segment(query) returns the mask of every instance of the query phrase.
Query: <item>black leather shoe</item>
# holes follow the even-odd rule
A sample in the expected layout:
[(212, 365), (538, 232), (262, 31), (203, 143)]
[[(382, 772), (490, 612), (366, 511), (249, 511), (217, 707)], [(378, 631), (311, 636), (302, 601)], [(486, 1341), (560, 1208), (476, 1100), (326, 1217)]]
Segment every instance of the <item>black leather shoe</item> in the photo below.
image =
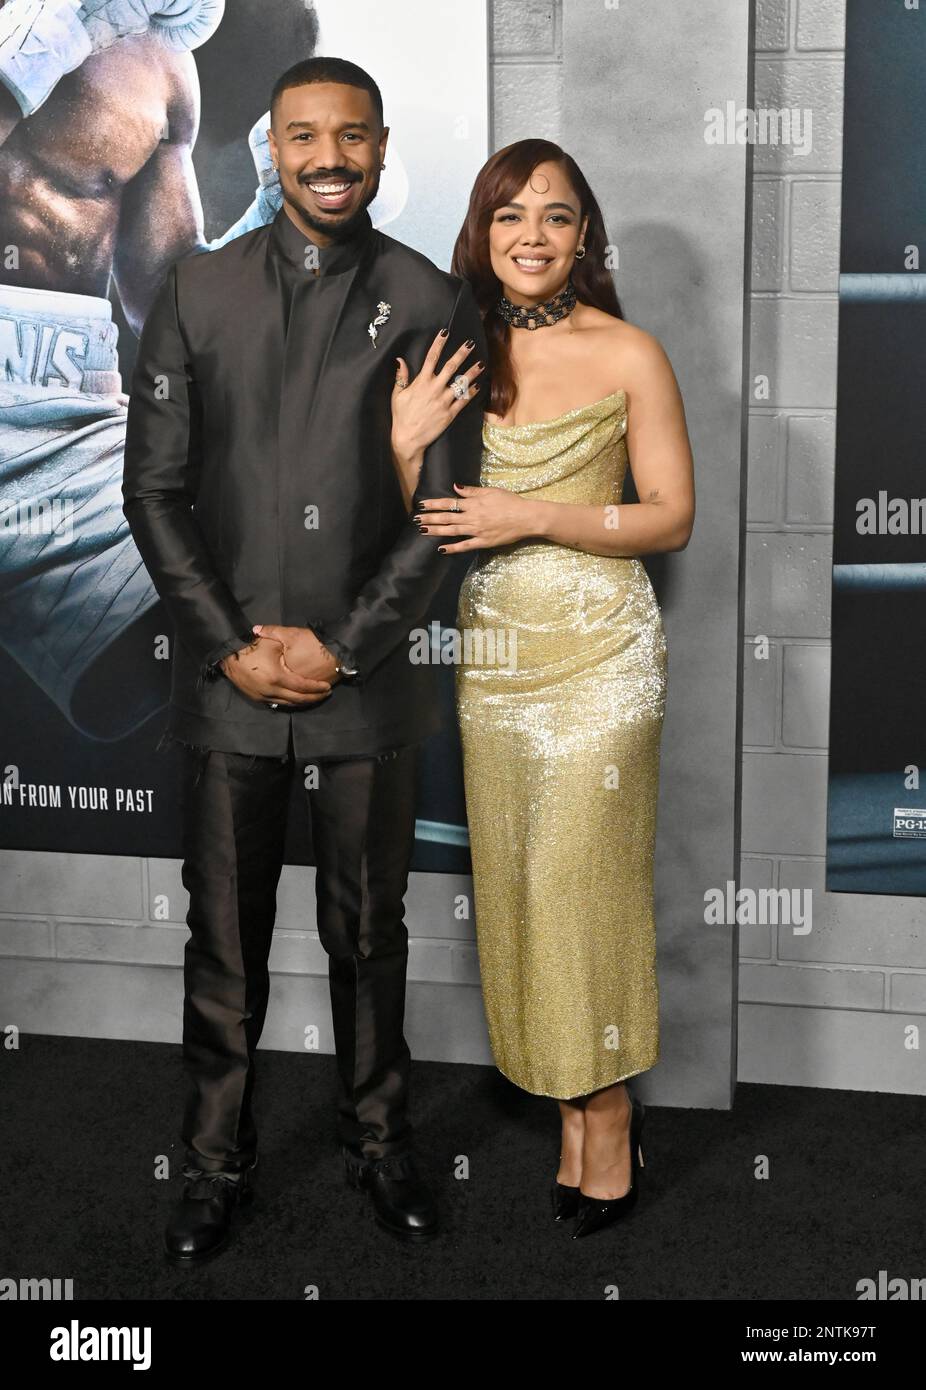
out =
[(435, 1204), (413, 1154), (409, 1151), (376, 1160), (367, 1160), (346, 1147), (342, 1147), (347, 1180), (352, 1187), (367, 1191), (370, 1195), (377, 1223), (394, 1234), (409, 1240), (425, 1240), (435, 1235), (438, 1229), (438, 1218)]
[(641, 1140), (645, 1111), (643, 1102), (632, 1096), (629, 1135), (631, 1178), (629, 1190), (618, 1198), (600, 1199), (588, 1196), (580, 1191), (576, 1225), (573, 1234), (573, 1239), (587, 1236), (629, 1214), (635, 1206), (638, 1198), (638, 1170), (643, 1167)]
[(172, 1261), (187, 1264), (198, 1262), (211, 1257), (225, 1246), (229, 1238), (232, 1215), (237, 1206), (249, 1204), (253, 1198), (250, 1168), (239, 1173), (208, 1172), (185, 1164), (182, 1171), (186, 1180), (182, 1197), (173, 1209), (164, 1233), (165, 1251)]

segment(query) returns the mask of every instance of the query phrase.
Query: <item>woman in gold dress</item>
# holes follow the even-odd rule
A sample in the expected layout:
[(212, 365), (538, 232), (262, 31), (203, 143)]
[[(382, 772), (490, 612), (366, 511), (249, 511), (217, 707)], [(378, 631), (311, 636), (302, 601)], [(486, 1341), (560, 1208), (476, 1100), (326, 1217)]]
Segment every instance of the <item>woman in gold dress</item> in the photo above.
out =
[[(495, 153), (478, 175), (451, 268), (471, 283), (483, 314), (490, 350), (480, 486), (420, 503), (419, 524), (446, 539), (445, 552), (477, 551), (460, 591), (458, 623), (464, 650), (455, 678), (473, 873), (478, 952), (491, 1048), (499, 1070), (528, 1092), (558, 1099), (562, 1125), (560, 1160), (552, 1191), (555, 1219), (577, 1216), (574, 1235), (586, 1235), (629, 1211), (636, 1199), (643, 1107), (623, 1082), (655, 1065), (659, 1052), (653, 882), (660, 744), (667, 689), (667, 651), (660, 611), (640, 554), (684, 549), (695, 517), (692, 460), (680, 393), (669, 360), (654, 337), (624, 321), (608, 267), (609, 247), (600, 208), (576, 163), (552, 142), (526, 139)], [(414, 381), (400, 358), (393, 400), (393, 451), (407, 503), (412, 497), (425, 447), (475, 395), (483, 363), (463, 372), (464, 348), (437, 371), (441, 337)], [(639, 502), (620, 500), (629, 460)]]

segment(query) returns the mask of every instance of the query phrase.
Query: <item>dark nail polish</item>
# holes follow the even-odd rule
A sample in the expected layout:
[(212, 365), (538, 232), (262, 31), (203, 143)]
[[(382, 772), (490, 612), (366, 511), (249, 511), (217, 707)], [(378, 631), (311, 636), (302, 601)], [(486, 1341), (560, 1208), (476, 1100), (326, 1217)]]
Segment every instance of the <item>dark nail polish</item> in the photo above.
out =
[(446, 548), (444, 547), (438, 547), (438, 553), (445, 554), (446, 552)]
[(439, 336), (447, 337), (449, 333), (449, 328), (445, 327), (440, 330)]
[(470, 339), (465, 342), (464, 346), (471, 349), (475, 346), (475, 340)]

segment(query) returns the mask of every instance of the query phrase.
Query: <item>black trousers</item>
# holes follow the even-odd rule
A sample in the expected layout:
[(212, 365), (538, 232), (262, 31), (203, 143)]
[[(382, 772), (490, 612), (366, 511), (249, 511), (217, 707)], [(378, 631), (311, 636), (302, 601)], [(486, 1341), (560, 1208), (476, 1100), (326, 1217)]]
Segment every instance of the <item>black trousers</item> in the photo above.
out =
[[(183, 747), (183, 881), (190, 898), (184, 972), (183, 1056), (190, 1087), (182, 1128), (188, 1163), (207, 1171), (240, 1171), (257, 1161), (257, 1134), (252, 1111), (256, 1053), (269, 1001), (268, 963), (282, 863), (291, 777), (303, 774), (303, 760), (295, 760), (291, 741), (284, 759)], [(375, 756), (316, 762), (318, 786), (307, 789), (316, 862), (317, 928), (329, 961), (329, 982), (339, 1082), (338, 1128), (341, 1141), (369, 1160), (408, 1148), (411, 1130), (405, 1113), (410, 1056), (403, 1032), (408, 941), (403, 904), (414, 841), (416, 746)]]

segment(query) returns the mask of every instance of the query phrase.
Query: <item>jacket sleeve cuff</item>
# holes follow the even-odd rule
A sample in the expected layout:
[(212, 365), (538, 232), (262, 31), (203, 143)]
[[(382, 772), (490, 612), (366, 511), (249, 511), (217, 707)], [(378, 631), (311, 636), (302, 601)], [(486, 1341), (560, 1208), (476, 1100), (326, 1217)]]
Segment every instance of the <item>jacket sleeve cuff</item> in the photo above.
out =
[(340, 674), (343, 681), (361, 683), (363, 678), (359, 668), (359, 664), (353, 652), (338, 638), (329, 632), (323, 622), (310, 621), (306, 624), (315, 634), (320, 641), (335, 655), (340, 665)]
[(233, 653), (253, 644), (256, 639), (252, 631), (245, 633), (243, 631), (225, 640), (221, 645), (215, 648), (204, 658), (200, 668), (200, 682), (215, 680), (222, 676), (221, 664), (222, 660)]

